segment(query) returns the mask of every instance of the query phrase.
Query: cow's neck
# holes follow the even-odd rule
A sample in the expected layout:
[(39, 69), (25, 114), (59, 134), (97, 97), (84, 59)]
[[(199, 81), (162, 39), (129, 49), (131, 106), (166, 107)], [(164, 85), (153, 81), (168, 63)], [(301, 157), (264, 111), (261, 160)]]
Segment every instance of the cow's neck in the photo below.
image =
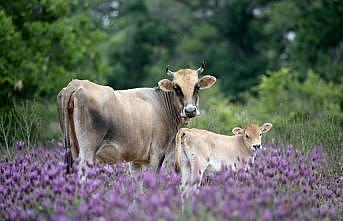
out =
[(162, 104), (163, 108), (164, 109), (168, 124), (174, 129), (175, 129), (175, 134), (178, 130), (178, 129), (185, 126), (185, 121), (180, 115), (181, 111), (177, 104), (177, 100), (176, 102), (177, 97), (175, 96), (174, 92), (165, 92), (158, 88), (156, 88), (156, 91), (161, 99)]

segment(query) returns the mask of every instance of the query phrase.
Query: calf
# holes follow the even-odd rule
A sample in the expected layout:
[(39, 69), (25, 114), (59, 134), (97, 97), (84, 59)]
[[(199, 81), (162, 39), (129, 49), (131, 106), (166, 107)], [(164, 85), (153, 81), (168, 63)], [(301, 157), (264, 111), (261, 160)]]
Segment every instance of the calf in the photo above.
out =
[(261, 148), (261, 140), (262, 134), (268, 132), (272, 127), (272, 123), (266, 123), (260, 126), (253, 124), (249, 125), (244, 129), (237, 127), (233, 128), (234, 136), (228, 136), (214, 133), (206, 130), (182, 128), (179, 130), (176, 136), (175, 163), (174, 165), (176, 172), (181, 172), (181, 190), (183, 194), (187, 193), (190, 186), (189, 184), (194, 184), (194, 188), (200, 185), (205, 172), (216, 171), (220, 170), (224, 166), (232, 167), (234, 169), (242, 168), (243, 163), (243, 159), (246, 160), (252, 158), (255, 151)]

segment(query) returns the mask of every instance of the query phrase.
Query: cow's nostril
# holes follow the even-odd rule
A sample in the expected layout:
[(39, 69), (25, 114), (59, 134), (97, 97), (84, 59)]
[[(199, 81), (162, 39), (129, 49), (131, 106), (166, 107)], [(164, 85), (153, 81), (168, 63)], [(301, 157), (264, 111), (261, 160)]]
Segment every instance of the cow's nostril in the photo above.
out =
[(185, 108), (185, 112), (190, 113), (194, 113), (196, 110), (197, 109), (193, 106), (188, 106)]

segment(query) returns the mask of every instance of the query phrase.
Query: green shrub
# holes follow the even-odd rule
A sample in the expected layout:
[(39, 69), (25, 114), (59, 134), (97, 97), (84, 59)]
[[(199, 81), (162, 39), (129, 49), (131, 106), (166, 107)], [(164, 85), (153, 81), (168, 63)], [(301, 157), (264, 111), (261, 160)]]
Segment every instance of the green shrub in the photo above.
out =
[(258, 98), (248, 98), (248, 107), (254, 108), (256, 111), (250, 112), (256, 116), (260, 115), (272, 117), (271, 120), (278, 121), (280, 117), (291, 119), (301, 116), (318, 116), (324, 114), (333, 115), (339, 117), (343, 117), (339, 102), (343, 99), (343, 84), (338, 84), (328, 83), (323, 80), (317, 75), (310, 71), (307, 76), (304, 82), (300, 82), (295, 76), (295, 73), (290, 73), (287, 69), (283, 69), (277, 72), (268, 72), (267, 75), (262, 76), (261, 83), (254, 89), (258, 94)]

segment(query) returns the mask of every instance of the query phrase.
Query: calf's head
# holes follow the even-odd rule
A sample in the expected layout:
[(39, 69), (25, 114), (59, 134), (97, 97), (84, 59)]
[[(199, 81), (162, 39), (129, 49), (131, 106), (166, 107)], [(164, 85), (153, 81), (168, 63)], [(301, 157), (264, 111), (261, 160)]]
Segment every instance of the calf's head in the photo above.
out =
[(173, 78), (173, 80), (163, 79), (158, 84), (160, 89), (164, 91), (169, 92), (173, 91), (176, 94), (179, 106), (181, 110), (180, 117), (192, 118), (200, 114), (198, 106), (199, 104), (199, 90), (206, 89), (211, 87), (216, 83), (216, 78), (207, 74), (199, 79), (199, 75), (204, 71), (204, 63), (202, 66), (196, 70), (190, 69), (181, 69), (175, 72), (169, 70), (169, 68), (166, 69), (167, 74)]
[(244, 129), (237, 127), (233, 128), (232, 132), (236, 135), (242, 135), (243, 142), (244, 144), (247, 148), (251, 148), (254, 151), (262, 148), (261, 142), (262, 134), (267, 132), (272, 128), (272, 124), (270, 123), (265, 123), (261, 126), (259, 126), (255, 124), (251, 124), (244, 128)]

